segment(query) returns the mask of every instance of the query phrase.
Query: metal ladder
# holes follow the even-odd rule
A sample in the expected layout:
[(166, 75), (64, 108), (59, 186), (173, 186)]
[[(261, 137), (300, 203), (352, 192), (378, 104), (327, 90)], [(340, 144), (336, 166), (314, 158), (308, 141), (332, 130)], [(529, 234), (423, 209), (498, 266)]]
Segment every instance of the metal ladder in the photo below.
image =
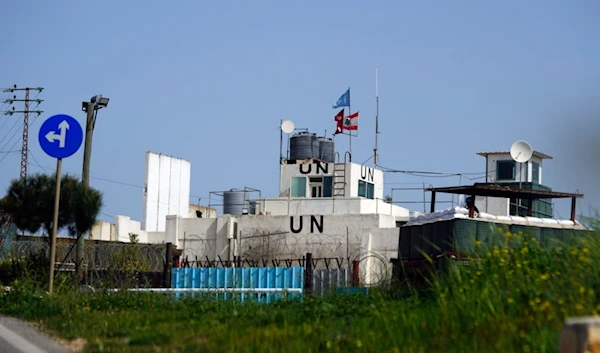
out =
[(347, 156), (351, 162), (351, 155), (348, 151), (344, 155), (344, 159), (343, 163), (339, 163), (339, 155), (336, 151), (335, 156), (336, 154), (335, 160), (337, 161), (334, 165), (333, 195), (335, 197), (345, 197), (345, 190), (346, 184), (345, 177)]
[(346, 163), (334, 163), (334, 178), (333, 182), (334, 186), (333, 195), (335, 197), (345, 197), (345, 188), (346, 184), (345, 177)]

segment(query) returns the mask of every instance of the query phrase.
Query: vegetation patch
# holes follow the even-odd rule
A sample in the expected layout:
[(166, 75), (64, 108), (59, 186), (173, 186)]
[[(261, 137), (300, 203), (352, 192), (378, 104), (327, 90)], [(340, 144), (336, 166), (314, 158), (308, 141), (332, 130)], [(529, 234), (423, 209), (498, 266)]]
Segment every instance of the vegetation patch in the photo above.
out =
[(566, 316), (597, 315), (600, 308), (600, 258), (593, 255), (600, 253), (600, 241), (595, 235), (567, 239), (542, 247), (538, 240), (527, 235), (505, 233), (498, 234), (493, 244), (476, 243), (478, 256), (467, 264), (452, 264), (445, 273), (434, 276), (425, 290), (418, 291), (404, 288), (371, 290), (368, 295), (342, 295), (319, 298), (306, 297), (301, 301), (287, 301), (267, 305), (214, 300), (206, 298), (176, 298), (172, 295), (128, 292), (109, 293), (105, 292), (79, 293), (64, 289), (51, 296), (23, 281), (13, 283), (11, 290), (0, 295), (0, 312), (38, 323), (52, 334), (69, 341), (86, 342), (84, 352), (395, 352), (558, 352), (559, 334)]

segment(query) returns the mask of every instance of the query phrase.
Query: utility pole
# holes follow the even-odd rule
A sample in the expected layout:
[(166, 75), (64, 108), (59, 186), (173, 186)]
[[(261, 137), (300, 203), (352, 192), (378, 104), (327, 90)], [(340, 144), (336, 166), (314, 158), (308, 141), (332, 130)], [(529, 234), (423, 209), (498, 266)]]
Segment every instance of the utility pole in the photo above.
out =
[(21, 152), (20, 175), (20, 179), (26, 179), (28, 168), (28, 152), (29, 118), (29, 114), (32, 113), (39, 115), (44, 111), (36, 110), (30, 110), (30, 103), (37, 103), (36, 108), (44, 100), (33, 98), (35, 99), (30, 99), (30, 91), (37, 91), (39, 95), (44, 88), (40, 87), (33, 88), (31, 87), (24, 87), (20, 88), (15, 85), (12, 88), (4, 89), (4, 92), (8, 92), (13, 93), (17, 91), (24, 91), (25, 93), (24, 98), (20, 99), (15, 95), (11, 98), (5, 99), (5, 103), (12, 105), (17, 102), (24, 102), (24, 110), (16, 110), (13, 105), (12, 109), (5, 112), (5, 115), (11, 115), (19, 113), (23, 113), (23, 123), (22, 146)]
[[(82, 172), (82, 183), (89, 188), (91, 154), (92, 146), (93, 132), (97, 116), (97, 111), (107, 106), (109, 99), (100, 95), (96, 95), (91, 98), (89, 102), (82, 102), (82, 109), (86, 114), (85, 140), (84, 145), (84, 152)], [(84, 233), (78, 235), (76, 246), (76, 267), (77, 277), (80, 282), (84, 282), (84, 257), (85, 253), (84, 250), (85, 242)]]

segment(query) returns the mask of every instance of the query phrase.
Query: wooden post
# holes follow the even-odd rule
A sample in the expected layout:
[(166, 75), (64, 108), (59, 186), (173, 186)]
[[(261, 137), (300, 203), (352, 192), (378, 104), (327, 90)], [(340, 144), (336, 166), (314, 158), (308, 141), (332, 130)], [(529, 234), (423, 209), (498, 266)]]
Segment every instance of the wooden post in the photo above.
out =
[(173, 245), (170, 241), (166, 245), (165, 263), (163, 279), (163, 288), (171, 288), (171, 278), (173, 262), (172, 263), (173, 253)]
[(533, 215), (533, 204), (534, 200), (532, 199), (527, 200), (529, 201), (527, 211), (527, 215), (530, 217), (534, 216)]
[(312, 253), (307, 253), (306, 256), (305, 261), (305, 265), (304, 286), (304, 290), (305, 294), (309, 295), (312, 294), (313, 276), (312, 255)]
[(430, 211), (430, 213), (434, 213), (435, 211), (436, 193), (437, 192), (433, 191), (431, 193)]
[(576, 218), (576, 197), (572, 197), (571, 204), (571, 221), (575, 222)]
[(51, 238), (50, 260), (49, 277), (49, 294), (52, 294), (53, 290), (54, 270), (55, 265), (57, 233), (58, 227), (59, 210), (61, 187), (62, 158), (57, 158), (56, 176), (55, 199), (54, 207), (53, 224)]
[(358, 260), (353, 260), (352, 265), (352, 286), (357, 287), (360, 285), (360, 261)]

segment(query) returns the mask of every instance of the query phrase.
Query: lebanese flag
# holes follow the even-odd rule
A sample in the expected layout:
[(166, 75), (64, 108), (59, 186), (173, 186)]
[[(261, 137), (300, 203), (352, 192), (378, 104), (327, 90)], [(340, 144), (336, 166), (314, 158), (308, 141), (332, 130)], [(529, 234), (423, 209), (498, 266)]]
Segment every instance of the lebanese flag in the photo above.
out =
[(334, 119), (337, 123), (336, 125), (336, 129), (335, 134), (343, 133), (344, 112), (344, 108), (342, 108), (336, 115), (334, 118)]
[(344, 130), (357, 130), (358, 128), (358, 119), (359, 113), (357, 110), (357, 112), (348, 116), (344, 118), (343, 127)]

